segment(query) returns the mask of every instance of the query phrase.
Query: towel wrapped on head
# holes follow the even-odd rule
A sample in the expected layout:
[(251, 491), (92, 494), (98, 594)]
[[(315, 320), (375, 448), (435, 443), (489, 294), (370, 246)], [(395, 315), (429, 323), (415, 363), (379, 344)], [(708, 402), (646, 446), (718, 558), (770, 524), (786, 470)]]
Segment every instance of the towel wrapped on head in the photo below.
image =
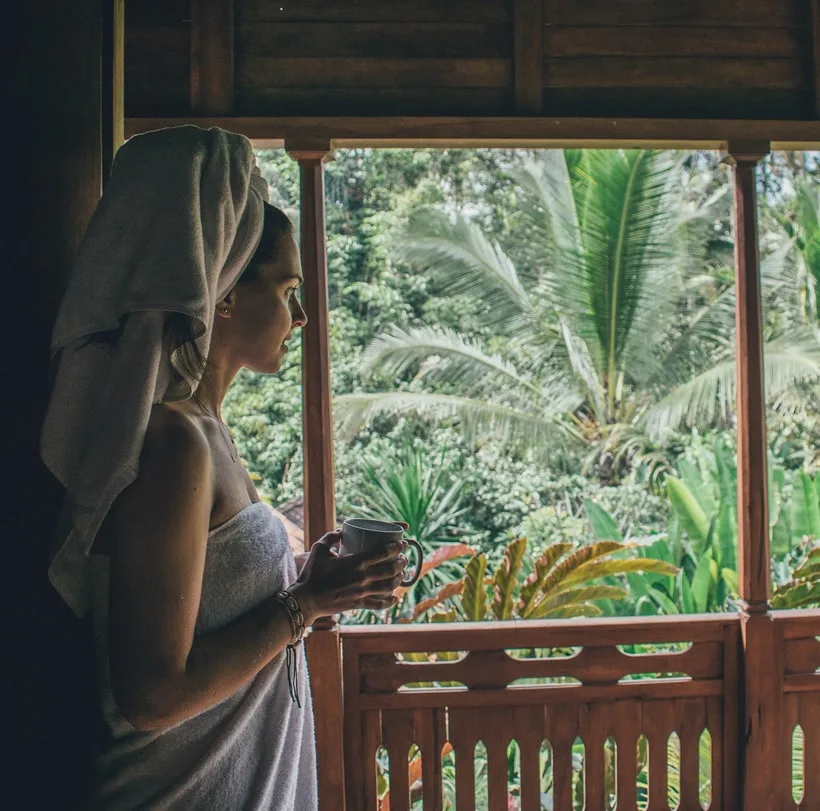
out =
[[(230, 291), (251, 259), (260, 240), (268, 188), (257, 167), (249, 139), (217, 128), (205, 130), (188, 124), (134, 136), (117, 151), (109, 181), (84, 237), (57, 317), (51, 345), (54, 368), (53, 386), (41, 436), (41, 458), (66, 489), (66, 501), (49, 572), (52, 584), (79, 617), (88, 612), (87, 557), (99, 528), (116, 497), (136, 478), (145, 431), (153, 404), (189, 398), (199, 384), (210, 342), (216, 304)], [(190, 335), (196, 349), (191, 353), (179, 345), (180, 334)], [(182, 320), (185, 329), (168, 329)]]

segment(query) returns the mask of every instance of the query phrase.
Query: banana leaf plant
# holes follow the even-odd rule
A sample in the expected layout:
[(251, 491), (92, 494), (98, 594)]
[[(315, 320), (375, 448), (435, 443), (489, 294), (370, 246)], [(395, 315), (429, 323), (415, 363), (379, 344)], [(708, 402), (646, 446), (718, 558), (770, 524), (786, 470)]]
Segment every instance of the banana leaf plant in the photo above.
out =
[(808, 552), (802, 562), (794, 571), (790, 580), (775, 588), (771, 600), (772, 608), (779, 609), (810, 608), (820, 606), (820, 543), (816, 543)]
[[(677, 463), (677, 476), (666, 477), (666, 489), (671, 509), (668, 537), (642, 550), (642, 554), (665, 560), (680, 568), (677, 578), (629, 578), (630, 591), (636, 599), (639, 613), (699, 613), (723, 610), (737, 595), (737, 476), (733, 452), (718, 438), (711, 447), (697, 446), (694, 459), (681, 458)], [(769, 519), (775, 580), (796, 588), (791, 572), (796, 558), (820, 538), (820, 478), (813, 479), (804, 471), (784, 471), (770, 455), (768, 467)], [(792, 591), (792, 600), (811, 599), (811, 589), (801, 580), (801, 591)]]
[(413, 613), (413, 620), (424, 619), (432, 609), (444, 606), (455, 611), (458, 618), (466, 621), (555, 618), (601, 615), (602, 611), (595, 601), (608, 599), (617, 600), (627, 597), (627, 591), (621, 586), (598, 583), (603, 578), (641, 572), (667, 576), (677, 575), (677, 568), (665, 561), (635, 556), (634, 545), (617, 541), (597, 541), (578, 548), (567, 542), (560, 542), (545, 547), (531, 563), (529, 575), (524, 574), (528, 539), (523, 537), (511, 541), (506, 547), (501, 563), (493, 573), (489, 573), (486, 554), (475, 554), (467, 564), (463, 579), (442, 588), (435, 596), (418, 604)]

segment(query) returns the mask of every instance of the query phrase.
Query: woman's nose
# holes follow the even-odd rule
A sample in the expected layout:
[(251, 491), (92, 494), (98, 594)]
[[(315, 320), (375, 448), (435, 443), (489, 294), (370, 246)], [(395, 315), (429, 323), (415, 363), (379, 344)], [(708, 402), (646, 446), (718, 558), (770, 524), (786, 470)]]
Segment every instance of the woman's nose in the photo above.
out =
[(299, 327), (304, 327), (308, 321), (307, 316), (301, 304), (302, 303), (295, 299), (296, 306), (293, 318), (293, 324)]

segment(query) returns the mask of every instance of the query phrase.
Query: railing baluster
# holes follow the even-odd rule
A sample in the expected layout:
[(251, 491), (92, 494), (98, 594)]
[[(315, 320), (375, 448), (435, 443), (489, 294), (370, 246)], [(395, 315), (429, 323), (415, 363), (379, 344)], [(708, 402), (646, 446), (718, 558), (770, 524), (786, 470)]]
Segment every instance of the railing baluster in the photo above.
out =
[(521, 811), (540, 811), (540, 747), (545, 735), (543, 708), (517, 707), (512, 714), (512, 724), (519, 747), (520, 761)]
[(724, 733), (722, 725), (724, 713), (722, 699), (707, 699), (706, 706), (706, 724), (711, 737), (711, 762), (710, 766), (711, 792), (711, 801), (710, 810), (715, 811), (734, 811), (734, 809), (724, 807)]
[(456, 792), (456, 806), (459, 811), (474, 811), (475, 804), (474, 748), (478, 739), (476, 717), (477, 713), (473, 709), (459, 710), (449, 709), (449, 738), (455, 752)]
[(422, 752), (422, 794), (424, 811), (441, 811), (443, 805), (441, 779), (441, 749), (445, 741), (444, 709), (425, 709), (413, 711), (414, 737)]
[(408, 753), (413, 742), (413, 732), (412, 713), (404, 710), (382, 711), (382, 738), (390, 760), (390, 811), (409, 811)]
[(801, 811), (818, 811), (820, 807), (820, 692), (816, 691), (812, 693), (807, 692), (800, 695), (800, 722), (804, 736), (804, 751), (803, 755), (804, 771), (804, 799), (800, 806)]
[[(356, 799), (361, 797), (365, 811), (376, 811), (378, 807), (378, 800), (376, 778), (376, 754), (381, 744), (381, 712), (377, 710), (362, 712), (362, 732), (363, 740), (361, 749), (362, 755), (362, 761), (359, 774), (351, 773), (357, 768), (354, 762), (348, 761), (349, 766), (346, 783), (348, 792), (351, 792), (351, 783), (361, 787), (361, 793), (355, 795)], [(345, 741), (346, 747), (349, 741)], [(348, 794), (349, 798), (354, 795)]]
[(617, 747), (615, 784), (617, 788), (617, 811), (637, 811), (637, 741), (640, 733), (641, 703), (637, 701), (623, 701), (611, 708), (613, 719), (612, 727)]
[(509, 725), (510, 715), (508, 710), (503, 709), (482, 713), (482, 739), (487, 747), (488, 761), (488, 787), (489, 791), (488, 804), (491, 809), (505, 809), (507, 805), (507, 748), (510, 737), (510, 729)]
[(572, 745), (577, 734), (578, 723), (577, 716), (577, 710), (575, 706), (556, 705), (547, 709), (548, 735), (553, 747), (553, 795), (554, 811), (572, 811)]
[(605, 769), (604, 744), (607, 737), (607, 730), (605, 714), (608, 707), (604, 706), (589, 705), (582, 708), (579, 719), (580, 734), (585, 746), (584, 768), (585, 782), (585, 803), (587, 809), (605, 809)]
[(680, 741), (680, 781), (681, 811), (687, 811), (700, 808), (699, 799), (699, 740), (706, 723), (702, 702), (683, 699), (676, 702), (680, 722), (678, 730)]
[(649, 750), (649, 766), (648, 770), (649, 788), (648, 796), (649, 802), (648, 806), (651, 811), (667, 808), (668, 782), (667, 747), (669, 737), (674, 728), (673, 713), (672, 707), (666, 702), (651, 702), (644, 706), (642, 714), (642, 728), (647, 737)]
[[(783, 807), (784, 811), (790, 811), (796, 807), (793, 796), (792, 777), (793, 762), (792, 757), (793, 736), (795, 727), (799, 722), (799, 715), (801, 694), (795, 693), (784, 696), (784, 706), (782, 744), (780, 748), (782, 753), (781, 760), (781, 771), (783, 778), (781, 782)], [(805, 746), (803, 762), (805, 764)]]

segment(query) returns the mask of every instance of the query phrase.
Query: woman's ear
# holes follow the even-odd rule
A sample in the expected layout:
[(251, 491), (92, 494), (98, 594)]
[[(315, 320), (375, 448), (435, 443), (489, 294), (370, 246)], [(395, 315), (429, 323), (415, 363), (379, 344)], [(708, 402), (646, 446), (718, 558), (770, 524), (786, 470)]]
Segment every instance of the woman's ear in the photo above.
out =
[(233, 291), (231, 291), (216, 305), (216, 316), (224, 318), (230, 318), (235, 301), (235, 296)]

